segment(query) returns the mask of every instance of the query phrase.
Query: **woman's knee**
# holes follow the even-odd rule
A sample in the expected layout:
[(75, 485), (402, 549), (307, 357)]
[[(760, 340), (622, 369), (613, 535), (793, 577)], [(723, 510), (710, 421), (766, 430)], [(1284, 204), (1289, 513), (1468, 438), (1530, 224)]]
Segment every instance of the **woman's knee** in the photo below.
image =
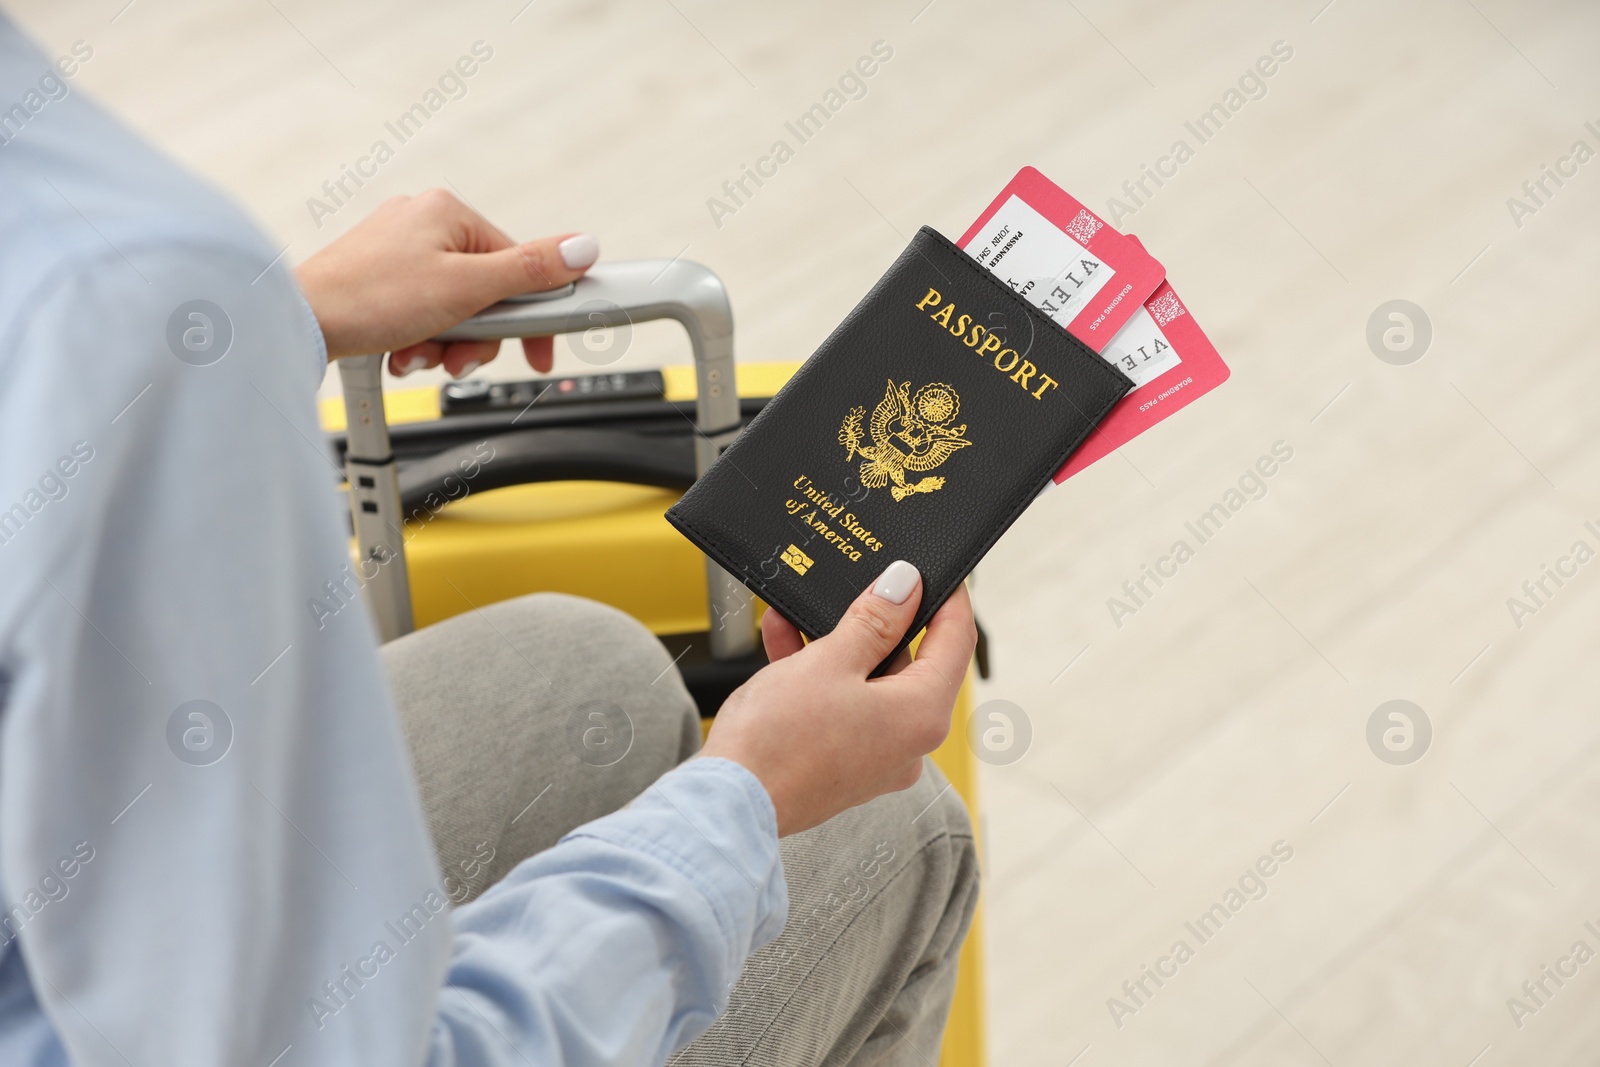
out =
[(681, 709), (689, 699), (662, 644), (640, 622), (613, 607), (567, 594), (537, 593), (502, 601), (459, 614), (384, 645), (383, 655), (392, 677), (403, 674), (408, 682), (423, 684), (447, 675), (454, 684), (547, 688), (588, 694), (642, 692)]

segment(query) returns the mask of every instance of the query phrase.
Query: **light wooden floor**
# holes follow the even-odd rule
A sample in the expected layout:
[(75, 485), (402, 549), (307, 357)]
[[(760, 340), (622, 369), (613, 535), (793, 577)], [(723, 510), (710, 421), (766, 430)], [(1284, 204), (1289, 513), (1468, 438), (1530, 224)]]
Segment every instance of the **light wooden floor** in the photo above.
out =
[[(1033, 163), (1097, 208), (1158, 156), (1280, 39), (1294, 55), (1125, 225), (1145, 239), (1234, 370), (1226, 387), (1037, 502), (979, 569), (976, 591), (997, 667), (983, 694), (1023, 706), (1035, 735), (1025, 759), (986, 773), (993, 1063), (1064, 1064), (1593, 1064), (1600, 1055), (1600, 962), (1590, 962), (1517, 1027), (1506, 1001), (1580, 940), (1600, 951), (1600, 781), (1600, 562), (1585, 565), (1518, 629), (1506, 601), (1600, 525), (1595, 282), (1600, 269), (1600, 161), (1588, 163), (1517, 226), (1506, 201), (1580, 140), (1600, 151), (1594, 5), (1477, 0), (1008, 4), (947, 0), (783, 7), (715, 2), (380, 4), (122, 2), (27, 3), (10, 8), (56, 49), (82, 38), (96, 49), (78, 80), (171, 152), (235, 194), (299, 261), (390, 193), (448, 184), (515, 235), (586, 228), (613, 258), (683, 254), (716, 268), (734, 293), (743, 359), (802, 359), (924, 222), (957, 235), (1020, 165)], [(305, 203), (481, 38), (494, 56), (353, 201), (318, 229)], [(718, 228), (705, 205), (879, 39), (894, 55), (827, 127)], [(1294, 456), (1138, 613), (1116, 627), (1105, 603), (1280, 440)], [(1409, 767), (1380, 763), (1364, 740), (1368, 715), (1391, 697), (1417, 702), (1435, 727), (1431, 750)], [(1375, 359), (1364, 338), (1368, 315), (1394, 297), (1422, 305), (1435, 335), (1421, 362), (1396, 367)], [(1206, 945), (1185, 930), (1280, 840), (1294, 854)], [(1183, 938), (1192, 957), (1116, 1025), (1106, 1002)], [(686, 358), (672, 329), (638, 329), (624, 366)]]

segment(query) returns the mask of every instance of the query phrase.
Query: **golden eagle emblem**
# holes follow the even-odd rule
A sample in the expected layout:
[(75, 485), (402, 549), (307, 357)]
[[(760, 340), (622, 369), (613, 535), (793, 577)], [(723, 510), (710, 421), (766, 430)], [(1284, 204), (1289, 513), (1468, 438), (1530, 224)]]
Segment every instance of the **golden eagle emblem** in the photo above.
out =
[(957, 451), (974, 443), (965, 437), (966, 425), (949, 426), (959, 412), (960, 401), (955, 389), (944, 383), (928, 383), (911, 394), (909, 381), (897, 384), (890, 378), (884, 398), (878, 402), (866, 424), (872, 444), (864, 444), (863, 422), (866, 418), (865, 406), (852, 407), (840, 429), (838, 439), (847, 449), (846, 461), (861, 455), (860, 480), (866, 488), (880, 488), (889, 485), (893, 500), (900, 501), (911, 495), (936, 491), (944, 485), (945, 477), (931, 476), (908, 482), (907, 473), (920, 473), (936, 468)]

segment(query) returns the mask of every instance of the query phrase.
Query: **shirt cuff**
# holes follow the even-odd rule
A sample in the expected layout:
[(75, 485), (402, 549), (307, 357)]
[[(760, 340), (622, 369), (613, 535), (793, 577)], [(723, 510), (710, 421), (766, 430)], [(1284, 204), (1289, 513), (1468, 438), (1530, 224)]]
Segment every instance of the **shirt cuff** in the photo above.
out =
[(751, 772), (738, 763), (718, 757), (699, 757), (688, 760), (662, 777), (621, 812), (576, 829), (562, 840), (588, 837), (651, 856), (684, 876), (709, 901), (730, 947), (729, 973), (737, 973), (747, 957), (777, 937), (788, 916), (787, 886), (778, 845), (776, 813), (766, 789)]
[(303, 309), (316, 356), (315, 370), (317, 382), (320, 384), (327, 368), (328, 360), (328, 352), (325, 339), (313, 310), (302, 294), (296, 288), (296, 294)]

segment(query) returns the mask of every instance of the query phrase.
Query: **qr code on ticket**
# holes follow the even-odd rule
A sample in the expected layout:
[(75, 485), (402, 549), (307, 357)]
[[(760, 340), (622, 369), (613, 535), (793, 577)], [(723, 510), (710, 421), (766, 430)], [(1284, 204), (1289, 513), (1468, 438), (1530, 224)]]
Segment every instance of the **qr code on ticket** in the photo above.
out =
[(1085, 209), (1080, 209), (1076, 216), (1064, 227), (1065, 232), (1075, 239), (1081, 245), (1087, 247), (1097, 231), (1104, 226), (1101, 222)]
[(1157, 325), (1163, 327), (1172, 320), (1186, 313), (1186, 309), (1177, 298), (1175, 293), (1169, 290), (1147, 304), (1147, 309), (1154, 319)]

